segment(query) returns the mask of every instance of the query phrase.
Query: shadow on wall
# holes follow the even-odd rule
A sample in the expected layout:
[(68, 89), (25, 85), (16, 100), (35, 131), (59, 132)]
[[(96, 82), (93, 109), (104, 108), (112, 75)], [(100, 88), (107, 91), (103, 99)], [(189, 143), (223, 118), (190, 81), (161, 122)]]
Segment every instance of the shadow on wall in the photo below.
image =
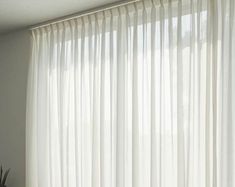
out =
[(11, 33), (0, 36), (0, 151), (0, 164), (2, 164), (4, 168), (11, 168), (11, 171), (8, 177), (7, 182), (7, 186), (16, 187), (25, 187), (25, 122), (26, 100), (27, 75), (28, 73), (28, 65), (30, 53), (30, 35), (28, 31), (20, 31)]

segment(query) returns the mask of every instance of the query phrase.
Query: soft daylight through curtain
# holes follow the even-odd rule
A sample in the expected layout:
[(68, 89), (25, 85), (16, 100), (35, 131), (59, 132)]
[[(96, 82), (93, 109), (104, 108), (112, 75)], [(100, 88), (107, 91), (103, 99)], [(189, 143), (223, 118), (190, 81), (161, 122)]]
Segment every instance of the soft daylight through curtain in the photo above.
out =
[(32, 59), (30, 65), (28, 84), (26, 142), (26, 179), (27, 187), (235, 187), (235, 41), (235, 33), (234, 0), (229, 0), (144, 0), (140, 2), (91, 15), (32, 30)]

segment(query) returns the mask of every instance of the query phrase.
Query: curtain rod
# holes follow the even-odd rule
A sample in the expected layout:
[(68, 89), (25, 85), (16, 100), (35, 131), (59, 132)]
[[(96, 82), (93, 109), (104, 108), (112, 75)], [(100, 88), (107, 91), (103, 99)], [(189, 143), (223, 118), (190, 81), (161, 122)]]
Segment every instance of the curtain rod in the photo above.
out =
[(108, 10), (119, 7), (133, 3), (141, 1), (142, 0), (124, 0), (116, 2), (107, 4), (103, 6), (101, 6), (94, 8), (83, 11), (69, 15), (65, 16), (50, 20), (34, 25), (30, 26), (29, 29), (29, 30), (33, 30), (42, 27), (49, 26), (49, 25), (58, 23), (62, 22), (76, 18), (77, 18), (93, 14), (103, 11)]

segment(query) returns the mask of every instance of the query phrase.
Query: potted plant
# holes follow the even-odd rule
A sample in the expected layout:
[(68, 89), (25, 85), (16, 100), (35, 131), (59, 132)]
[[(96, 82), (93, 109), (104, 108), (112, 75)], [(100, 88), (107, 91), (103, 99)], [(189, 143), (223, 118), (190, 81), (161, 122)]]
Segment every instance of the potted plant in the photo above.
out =
[(6, 180), (10, 170), (9, 168), (8, 170), (4, 172), (2, 168), (2, 167), (1, 165), (0, 174), (0, 187), (6, 187)]

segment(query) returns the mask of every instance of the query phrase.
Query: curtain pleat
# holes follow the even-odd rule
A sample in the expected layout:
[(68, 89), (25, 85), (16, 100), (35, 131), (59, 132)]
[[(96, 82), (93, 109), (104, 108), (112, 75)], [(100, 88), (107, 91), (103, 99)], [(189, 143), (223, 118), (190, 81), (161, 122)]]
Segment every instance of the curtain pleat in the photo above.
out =
[(234, 0), (145, 0), (132, 4), (36, 29), (32, 31), (32, 55), (29, 69), (27, 103), (26, 140), (26, 187), (191, 187), (235, 187), (235, 145), (234, 141), (235, 129), (235, 57), (233, 53), (235, 46), (234, 30), (235, 30)]

